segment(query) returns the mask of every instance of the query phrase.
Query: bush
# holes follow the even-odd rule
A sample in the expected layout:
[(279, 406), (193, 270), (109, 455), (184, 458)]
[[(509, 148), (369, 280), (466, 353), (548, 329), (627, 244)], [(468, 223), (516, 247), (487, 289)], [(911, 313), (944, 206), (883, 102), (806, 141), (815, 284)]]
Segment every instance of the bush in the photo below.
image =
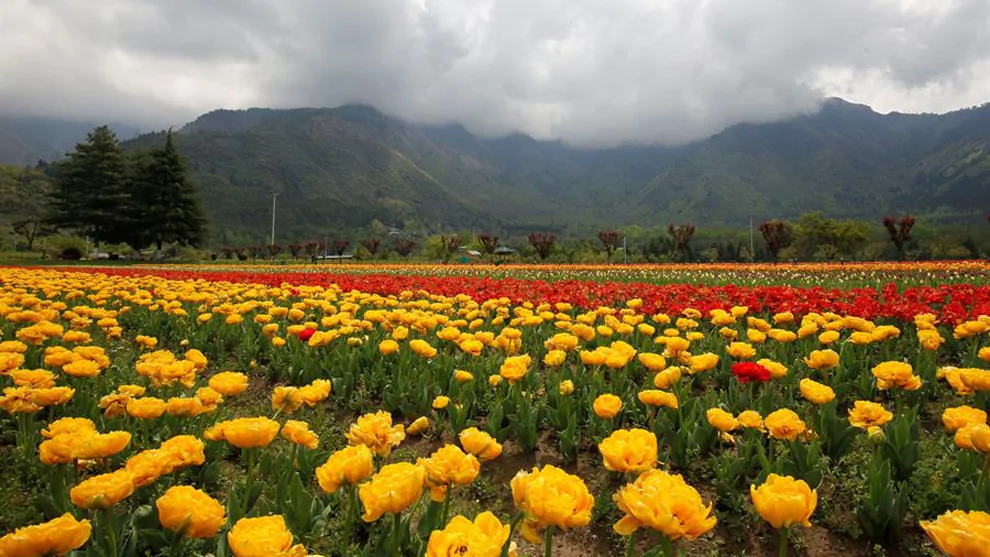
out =
[(82, 254), (79, 248), (74, 246), (70, 246), (62, 250), (60, 254), (60, 259), (65, 260), (72, 260), (77, 261), (82, 258)]

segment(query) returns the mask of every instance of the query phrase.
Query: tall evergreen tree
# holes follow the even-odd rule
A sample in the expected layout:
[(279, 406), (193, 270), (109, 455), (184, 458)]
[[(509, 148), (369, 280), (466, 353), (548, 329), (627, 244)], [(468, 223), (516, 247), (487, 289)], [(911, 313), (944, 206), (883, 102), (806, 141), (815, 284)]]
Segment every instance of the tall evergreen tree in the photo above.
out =
[(140, 216), (140, 232), (136, 241), (143, 245), (154, 244), (159, 251), (165, 243), (177, 242), (182, 244), (198, 246), (205, 240), (206, 221), (196, 187), (187, 177), (185, 160), (175, 147), (172, 131), (168, 130), (163, 148), (153, 150), (145, 157), (136, 159), (134, 194)]
[(102, 242), (119, 242), (125, 240), (126, 227), (121, 225), (127, 220), (129, 196), (126, 188), (125, 171), (125, 158), (114, 133), (107, 126), (99, 126), (89, 133), (85, 142), (77, 144), (75, 151), (68, 154), (68, 158), (58, 164), (48, 222), (60, 228), (72, 229), (91, 238), (97, 246)]

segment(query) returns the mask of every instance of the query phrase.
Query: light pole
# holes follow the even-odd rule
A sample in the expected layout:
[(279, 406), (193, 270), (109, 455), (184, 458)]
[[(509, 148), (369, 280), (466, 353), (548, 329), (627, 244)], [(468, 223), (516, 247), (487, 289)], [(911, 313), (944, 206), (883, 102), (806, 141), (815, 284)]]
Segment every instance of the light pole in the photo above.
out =
[(755, 245), (754, 238), (753, 221), (753, 217), (750, 217), (749, 227), (750, 243), (750, 255), (751, 263), (755, 263)]
[(279, 194), (276, 192), (272, 192), (272, 211), (271, 234), (271, 241), (270, 245), (275, 245), (275, 217), (276, 199)]

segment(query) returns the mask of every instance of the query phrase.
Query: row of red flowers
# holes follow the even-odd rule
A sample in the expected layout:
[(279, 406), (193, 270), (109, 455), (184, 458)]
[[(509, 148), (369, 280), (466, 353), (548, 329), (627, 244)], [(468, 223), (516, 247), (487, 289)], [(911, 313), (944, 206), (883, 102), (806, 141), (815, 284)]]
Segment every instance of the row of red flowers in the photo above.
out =
[(746, 305), (751, 311), (774, 312), (790, 311), (798, 315), (826, 311), (872, 319), (911, 320), (916, 314), (933, 313), (943, 322), (956, 323), (982, 315), (990, 315), (990, 285), (948, 284), (900, 289), (892, 283), (879, 290), (872, 288), (803, 288), (784, 286), (751, 287), (727, 286), (703, 286), (688, 284), (659, 285), (640, 283), (577, 281), (534, 281), (509, 278), (443, 277), (416, 275), (399, 276), (386, 274), (225, 272), (127, 268), (73, 267), (62, 270), (131, 276), (155, 276), (175, 280), (198, 280), (256, 284), (273, 287), (285, 284), (329, 286), (335, 284), (345, 291), (356, 290), (384, 295), (420, 290), (447, 296), (466, 294), (478, 300), (506, 297), (516, 303), (563, 302), (586, 308), (609, 305), (636, 298), (643, 299), (642, 311), (675, 313), (687, 308), (694, 308), (706, 313), (712, 309)]

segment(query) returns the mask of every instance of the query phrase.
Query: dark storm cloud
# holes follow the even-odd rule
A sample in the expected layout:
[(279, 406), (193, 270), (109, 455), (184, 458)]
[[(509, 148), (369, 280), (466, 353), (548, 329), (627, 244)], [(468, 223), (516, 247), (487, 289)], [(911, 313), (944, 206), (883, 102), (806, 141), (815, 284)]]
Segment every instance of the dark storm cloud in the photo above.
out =
[(460, 122), (476, 133), (493, 135), (517, 131), (589, 145), (636, 141), (680, 142), (700, 138), (740, 121), (769, 121), (816, 109), (824, 95), (842, 94), (885, 110), (938, 111), (990, 101), (990, 7), (985, 0), (749, 0), (212, 0), (33, 0), (7, 0), (0, 22), (0, 110), (92, 118), (108, 118), (160, 125), (179, 123), (218, 106), (328, 106), (361, 101), (408, 120), (433, 123)]

